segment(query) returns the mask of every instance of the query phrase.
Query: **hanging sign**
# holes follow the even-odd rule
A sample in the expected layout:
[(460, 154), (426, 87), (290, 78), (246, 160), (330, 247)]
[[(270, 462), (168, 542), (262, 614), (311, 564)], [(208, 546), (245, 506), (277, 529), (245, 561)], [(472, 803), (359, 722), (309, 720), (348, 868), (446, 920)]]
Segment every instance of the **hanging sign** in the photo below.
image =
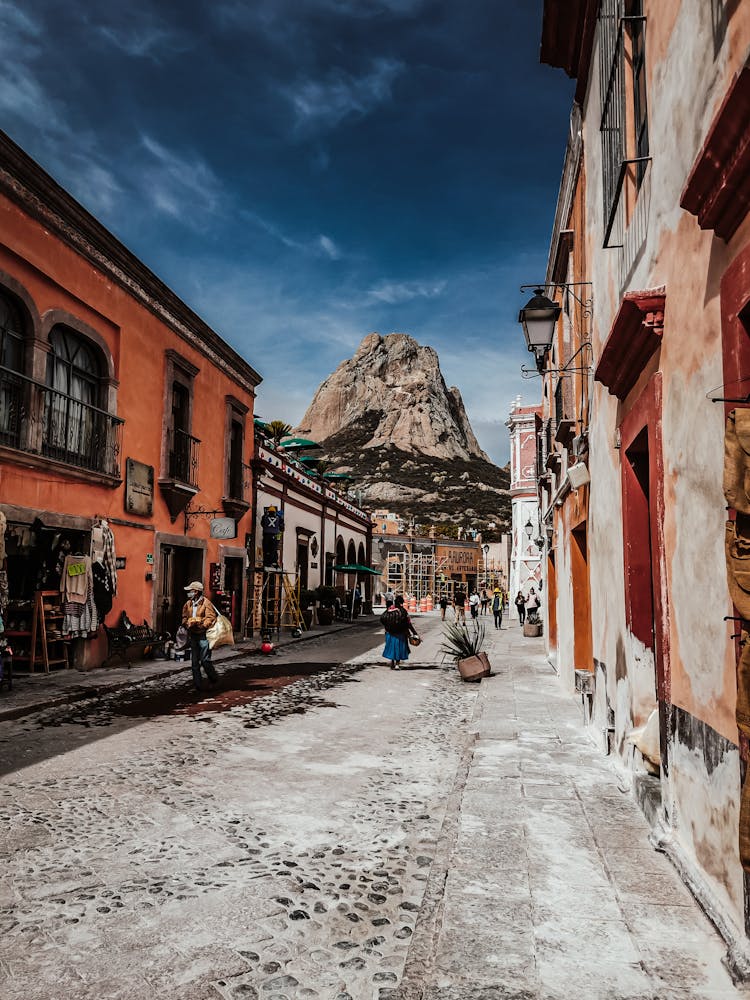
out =
[(210, 537), (221, 539), (233, 539), (237, 537), (236, 526), (236, 521), (231, 518), (215, 518), (210, 521)]

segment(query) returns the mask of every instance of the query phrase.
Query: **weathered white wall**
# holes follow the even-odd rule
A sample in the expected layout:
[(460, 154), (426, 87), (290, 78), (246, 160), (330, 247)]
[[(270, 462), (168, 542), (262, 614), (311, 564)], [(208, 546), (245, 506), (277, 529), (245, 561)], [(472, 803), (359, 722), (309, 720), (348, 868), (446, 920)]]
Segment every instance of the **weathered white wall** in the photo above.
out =
[[(646, 2), (649, 130), (652, 160), (623, 249), (603, 249), (599, 75), (596, 49), (584, 113), (589, 258), (594, 289), (593, 338), (597, 361), (624, 292), (666, 285), (664, 339), (657, 365), (663, 376), (664, 528), (672, 703), (710, 727), (707, 750), (684, 745), (676, 733), (670, 751), (671, 765), (666, 795), (677, 837), (702, 880), (739, 923), (742, 917), (741, 875), (736, 854), (739, 768), (731, 743), (738, 740), (733, 720), (734, 658), (723, 616), (729, 613), (723, 554), (724, 499), (721, 492), (723, 428), (723, 408), (706, 400), (707, 392), (722, 382), (719, 282), (728, 264), (740, 248), (699, 230), (696, 220), (679, 207), (680, 196), (711, 121), (750, 43), (750, 11), (739, 4), (720, 52), (714, 52), (710, 4), (697, 0)], [(594, 656), (600, 662), (596, 707), (598, 728), (606, 724), (607, 707), (615, 709), (616, 744), (623, 747), (623, 736), (649, 711), (653, 696), (653, 664), (650, 652), (628, 634), (625, 618), (620, 457), (614, 439), (625, 408), (600, 385), (596, 385), (590, 434), (590, 568)], [(558, 557), (560, 655), (566, 647), (562, 558)], [(721, 760), (705, 763), (722, 740), (727, 739)]]

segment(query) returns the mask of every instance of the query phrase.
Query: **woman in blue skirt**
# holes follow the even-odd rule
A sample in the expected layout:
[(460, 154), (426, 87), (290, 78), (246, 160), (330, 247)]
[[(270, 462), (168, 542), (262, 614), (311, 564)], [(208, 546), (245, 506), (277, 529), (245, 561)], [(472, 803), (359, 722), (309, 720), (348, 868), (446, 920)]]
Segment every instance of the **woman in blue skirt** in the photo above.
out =
[(383, 655), (390, 663), (391, 669), (399, 669), (402, 661), (407, 661), (409, 657), (409, 648), (408, 637), (410, 633), (418, 635), (407, 612), (403, 607), (404, 601), (403, 597), (399, 595), (395, 599), (393, 604), (387, 610), (399, 610), (401, 619), (398, 624), (386, 630), (386, 637)]

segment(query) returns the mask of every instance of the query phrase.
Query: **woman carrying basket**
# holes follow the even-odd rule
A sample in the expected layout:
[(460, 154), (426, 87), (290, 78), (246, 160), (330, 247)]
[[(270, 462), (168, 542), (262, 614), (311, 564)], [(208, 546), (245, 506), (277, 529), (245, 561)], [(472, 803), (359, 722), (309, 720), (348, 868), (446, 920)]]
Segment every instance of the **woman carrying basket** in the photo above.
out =
[(400, 669), (402, 661), (407, 661), (409, 657), (409, 636), (413, 635), (418, 641), (422, 641), (413, 625), (409, 616), (403, 606), (404, 602), (403, 596), (398, 595), (381, 618), (383, 624), (386, 631), (386, 637), (383, 655), (390, 662), (390, 669)]

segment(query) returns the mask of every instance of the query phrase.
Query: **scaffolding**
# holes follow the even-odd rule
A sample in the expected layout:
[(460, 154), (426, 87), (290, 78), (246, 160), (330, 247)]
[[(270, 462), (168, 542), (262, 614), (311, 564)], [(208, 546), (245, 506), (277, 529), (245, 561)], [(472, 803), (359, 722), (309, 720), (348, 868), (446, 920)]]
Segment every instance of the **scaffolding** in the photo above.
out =
[(246, 618), (246, 628), (249, 634), (258, 633), (262, 636), (280, 636), (282, 627), (305, 631), (306, 627), (301, 611), (299, 600), (300, 581), (292, 574), (264, 569), (254, 571), (252, 585), (248, 590), (248, 606)]
[(424, 597), (436, 595), (436, 573), (435, 558), (433, 554), (406, 551), (391, 553), (387, 558), (387, 585), (396, 592), (413, 596), (418, 600)]

